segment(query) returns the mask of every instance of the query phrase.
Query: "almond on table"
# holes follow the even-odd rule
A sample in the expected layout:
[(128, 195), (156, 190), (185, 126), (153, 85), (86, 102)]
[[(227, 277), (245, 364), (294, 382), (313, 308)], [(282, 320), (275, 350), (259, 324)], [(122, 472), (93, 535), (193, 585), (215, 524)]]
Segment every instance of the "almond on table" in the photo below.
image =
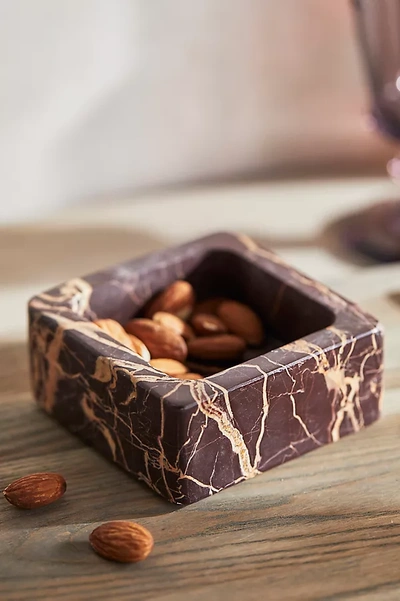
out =
[(147, 529), (139, 524), (127, 521), (110, 521), (99, 526), (93, 530), (89, 537), (89, 541), (94, 551), (105, 559), (123, 563), (135, 563), (146, 559), (153, 549), (154, 542), (153, 537)]
[(6, 487), (3, 492), (4, 496), (9, 503), (21, 509), (30, 509), (39, 508), (50, 504), (56, 501), (62, 497), (66, 490), (66, 482), (62, 475), (55, 473), (46, 473), (34, 473), (23, 477), (16, 480)]

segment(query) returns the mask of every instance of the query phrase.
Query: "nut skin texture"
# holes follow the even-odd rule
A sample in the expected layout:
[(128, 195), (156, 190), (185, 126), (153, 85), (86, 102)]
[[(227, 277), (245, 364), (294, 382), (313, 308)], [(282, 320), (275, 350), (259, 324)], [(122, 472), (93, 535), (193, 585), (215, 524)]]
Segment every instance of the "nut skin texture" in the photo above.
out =
[(137, 348), (135, 348), (135, 344), (128, 335), (122, 326), (116, 321), (112, 319), (99, 319), (93, 322), (111, 337), (121, 344), (137, 352)]
[(134, 351), (146, 361), (150, 361), (151, 357), (151, 355), (148, 349), (144, 343), (140, 339), (135, 336), (131, 334), (128, 334), (129, 338), (130, 338), (132, 347)]
[(179, 317), (170, 313), (163, 311), (159, 311), (154, 314), (152, 319), (157, 323), (164, 327), (173, 330), (177, 334), (182, 336), (186, 340), (193, 339), (195, 335), (191, 327)]
[(66, 490), (66, 481), (60, 474), (54, 473), (34, 473), (16, 480), (6, 487), (3, 493), (7, 501), (11, 504), (21, 509), (33, 509), (43, 507), (52, 503), (60, 499), (64, 494)]
[(241, 355), (245, 349), (246, 345), (245, 341), (241, 338), (237, 336), (228, 334), (223, 334), (221, 335), (196, 338), (188, 343), (189, 354), (197, 359), (210, 360), (224, 360), (235, 359)]
[(199, 336), (210, 336), (227, 333), (227, 329), (225, 325), (216, 315), (204, 313), (199, 313), (194, 315), (191, 322), (196, 332)]
[(137, 318), (128, 322), (125, 327), (127, 332), (142, 340), (150, 352), (153, 359), (162, 358), (168, 358), (183, 362), (187, 355), (187, 344), (181, 336), (153, 321), (145, 318)]
[(154, 543), (151, 533), (145, 528), (139, 524), (127, 521), (112, 521), (103, 524), (94, 529), (90, 535), (89, 541), (94, 551), (105, 559), (123, 563), (135, 563), (146, 559), (152, 550)]
[(255, 312), (247, 305), (231, 300), (227, 300), (220, 304), (217, 312), (219, 317), (230, 332), (242, 338), (251, 346), (260, 346), (264, 338), (264, 331), (262, 321)]
[(180, 376), (188, 371), (186, 366), (182, 363), (173, 359), (165, 358), (158, 358), (150, 361), (150, 364), (157, 369), (171, 376), (182, 377)]
[(186, 319), (192, 311), (195, 300), (195, 294), (193, 288), (190, 283), (183, 280), (177, 280), (167, 287), (150, 302), (145, 312), (145, 317), (152, 318), (155, 313), (161, 311), (171, 313), (178, 316), (182, 319)]

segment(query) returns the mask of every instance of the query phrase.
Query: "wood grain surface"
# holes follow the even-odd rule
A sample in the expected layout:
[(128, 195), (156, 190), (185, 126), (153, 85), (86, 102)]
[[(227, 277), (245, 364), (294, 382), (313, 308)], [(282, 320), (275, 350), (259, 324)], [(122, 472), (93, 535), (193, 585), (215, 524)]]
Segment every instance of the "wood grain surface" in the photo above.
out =
[[(0, 484), (3, 489), (11, 480), (34, 471), (58, 471), (66, 477), (68, 488), (64, 498), (54, 505), (30, 512), (18, 510), (0, 498), (0, 601), (61, 600), (158, 600), (163, 601), (276, 600), (333, 601), (356, 600), (381, 601), (400, 600), (400, 305), (389, 298), (397, 287), (400, 292), (400, 267), (365, 269), (334, 287), (340, 292), (349, 295), (382, 319), (386, 326), (387, 384), (383, 417), (371, 427), (191, 506), (178, 508), (168, 504), (84, 445), (36, 408), (29, 390), (25, 340), (0, 339)], [(87, 538), (95, 526), (111, 518), (135, 520), (149, 528), (155, 539), (154, 551), (146, 562), (135, 565), (120, 565), (105, 561), (91, 551)]]

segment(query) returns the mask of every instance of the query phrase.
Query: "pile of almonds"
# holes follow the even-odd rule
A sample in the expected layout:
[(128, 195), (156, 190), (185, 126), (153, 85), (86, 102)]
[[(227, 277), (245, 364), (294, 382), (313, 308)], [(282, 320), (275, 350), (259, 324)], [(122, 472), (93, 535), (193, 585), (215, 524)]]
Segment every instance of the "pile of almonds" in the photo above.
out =
[(184, 379), (198, 379), (220, 371), (233, 362), (240, 362), (247, 347), (260, 347), (264, 338), (263, 324), (257, 315), (248, 305), (222, 297), (211, 298), (196, 304), (194, 289), (188, 281), (177, 280), (152, 299), (143, 310), (144, 317), (134, 318), (123, 326), (113, 319), (99, 319), (95, 323), (117, 341), (133, 350), (157, 369), (173, 377)]

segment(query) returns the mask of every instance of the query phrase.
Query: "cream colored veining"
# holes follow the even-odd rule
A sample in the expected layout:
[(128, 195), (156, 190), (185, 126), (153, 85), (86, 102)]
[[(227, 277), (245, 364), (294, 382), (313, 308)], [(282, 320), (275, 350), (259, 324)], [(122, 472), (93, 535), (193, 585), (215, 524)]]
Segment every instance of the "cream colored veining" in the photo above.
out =
[[(60, 308), (65, 310), (65, 306), (67, 306), (75, 313), (80, 316), (82, 316), (89, 310), (91, 297), (93, 289), (91, 285), (83, 279), (75, 278), (65, 283), (61, 286), (57, 297), (44, 293), (40, 294), (31, 301), (32, 306), (38, 309), (45, 309), (51, 307), (52, 311), (57, 311), (57, 305), (60, 305)], [(55, 305), (55, 300), (57, 304)]]
[[(216, 422), (220, 431), (230, 442), (234, 451), (238, 456), (239, 461), (242, 474), (247, 478), (255, 476), (258, 472), (256, 468), (251, 465), (249, 453), (244, 441), (243, 436), (239, 430), (234, 426), (228, 414), (218, 404), (214, 402), (215, 396), (210, 398), (205, 388), (205, 382), (199, 380), (194, 382), (192, 390), (193, 396), (202, 412)], [(209, 384), (211, 388), (216, 384), (214, 382)], [(218, 386), (215, 387), (221, 391), (222, 387)]]
[(255, 449), (255, 453), (254, 468), (259, 467), (261, 460), (261, 444), (265, 434), (266, 428), (266, 422), (268, 417), (270, 404), (268, 398), (268, 374), (263, 371), (258, 365), (253, 365), (261, 374), (263, 378), (262, 397), (262, 414), (259, 434), (256, 441)]

